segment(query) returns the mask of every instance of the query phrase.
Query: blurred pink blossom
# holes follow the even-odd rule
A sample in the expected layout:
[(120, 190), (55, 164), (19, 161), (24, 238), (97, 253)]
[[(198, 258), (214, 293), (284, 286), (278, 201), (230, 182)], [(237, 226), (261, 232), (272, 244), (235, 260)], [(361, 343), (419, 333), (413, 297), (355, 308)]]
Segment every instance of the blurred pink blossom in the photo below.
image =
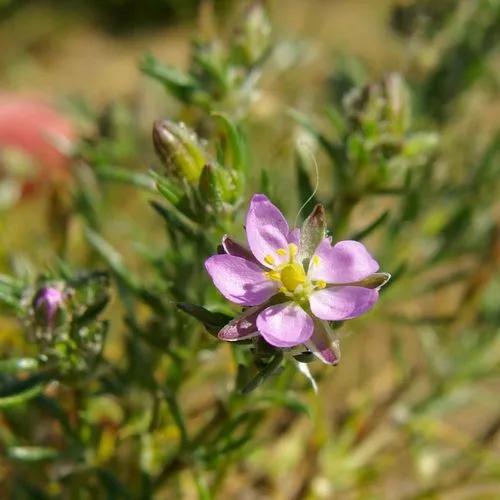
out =
[(27, 156), (34, 165), (36, 170), (23, 185), (23, 195), (35, 191), (38, 186), (49, 182), (59, 182), (67, 177), (69, 160), (68, 151), (76, 136), (75, 130), (70, 120), (60, 113), (53, 107), (43, 100), (25, 95), (0, 91), (0, 174), (2, 178), (7, 175), (1, 161), (2, 152), (11, 151), (17, 151)]

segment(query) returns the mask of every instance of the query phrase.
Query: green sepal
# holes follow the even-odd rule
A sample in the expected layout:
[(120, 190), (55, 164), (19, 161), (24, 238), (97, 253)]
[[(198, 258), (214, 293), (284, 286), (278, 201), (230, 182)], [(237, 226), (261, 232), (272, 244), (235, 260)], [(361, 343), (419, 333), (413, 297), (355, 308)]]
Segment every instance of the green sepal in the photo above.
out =
[(326, 237), (326, 220), (325, 211), (323, 205), (317, 204), (305, 221), (301, 229), (299, 251), (299, 258), (301, 261), (311, 258), (320, 242)]

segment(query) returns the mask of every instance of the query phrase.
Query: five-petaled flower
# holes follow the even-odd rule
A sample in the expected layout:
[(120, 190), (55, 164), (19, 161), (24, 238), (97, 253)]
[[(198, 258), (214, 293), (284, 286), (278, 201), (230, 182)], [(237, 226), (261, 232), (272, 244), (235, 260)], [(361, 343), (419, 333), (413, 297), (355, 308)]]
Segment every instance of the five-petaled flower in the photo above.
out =
[(215, 285), (225, 298), (246, 308), (242, 315), (234, 319), (219, 332), (219, 338), (226, 340), (240, 340), (260, 335), (270, 344), (279, 348), (290, 348), (303, 344), (323, 361), (330, 364), (336, 364), (340, 358), (337, 345), (328, 322), (352, 319), (368, 311), (378, 299), (378, 289), (391, 277), (386, 273), (377, 273), (379, 266), (362, 244), (356, 241), (341, 241), (332, 246), (331, 238), (326, 236), (323, 232), (315, 249), (306, 251), (306, 245), (298, 229), (290, 231), (288, 224), (281, 212), (263, 194), (256, 194), (252, 198), (246, 219), (246, 233), (249, 250), (226, 236), (222, 240), (223, 254), (214, 255), (206, 260), (205, 266)]

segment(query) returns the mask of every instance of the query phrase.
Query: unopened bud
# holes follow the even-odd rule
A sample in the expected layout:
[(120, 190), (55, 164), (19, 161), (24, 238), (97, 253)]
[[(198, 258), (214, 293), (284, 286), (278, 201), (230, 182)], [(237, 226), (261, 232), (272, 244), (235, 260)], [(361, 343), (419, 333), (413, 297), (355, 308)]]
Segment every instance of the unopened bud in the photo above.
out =
[(237, 48), (241, 53), (243, 61), (246, 65), (251, 66), (258, 62), (266, 53), (270, 45), (271, 33), (271, 23), (264, 8), (260, 3), (256, 3), (248, 9), (246, 17), (239, 30), (237, 37)]
[(47, 329), (53, 329), (59, 323), (63, 310), (65, 299), (64, 293), (59, 289), (53, 286), (44, 286), (36, 294), (33, 300), (34, 319), (37, 326)]
[(353, 89), (345, 97), (343, 103), (345, 112), (349, 119), (352, 127), (369, 133), (372, 138), (375, 132), (380, 136), (390, 135), (397, 139), (404, 135), (409, 127), (411, 119), (411, 110), (410, 101), (406, 85), (399, 74), (394, 73), (389, 75), (380, 82)]
[(187, 180), (191, 183), (197, 182), (206, 163), (206, 158), (197, 137), (195, 133), (187, 128), (184, 124), (177, 124), (168, 120), (159, 120), (154, 123), (153, 132), (153, 141), (156, 152), (160, 159), (167, 169), (168, 173)]

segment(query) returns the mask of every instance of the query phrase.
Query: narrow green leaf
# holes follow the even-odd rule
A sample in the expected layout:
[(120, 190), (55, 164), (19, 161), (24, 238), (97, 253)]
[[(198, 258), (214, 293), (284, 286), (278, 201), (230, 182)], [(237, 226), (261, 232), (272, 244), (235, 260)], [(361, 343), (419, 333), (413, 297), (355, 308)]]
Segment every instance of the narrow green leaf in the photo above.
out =
[(38, 361), (33, 358), (10, 358), (12, 359), (0, 360), (0, 373), (14, 373), (26, 371), (30, 371), (38, 368)]
[(226, 455), (230, 453), (239, 449), (254, 438), (253, 434), (254, 433), (250, 432), (241, 437), (231, 440), (227, 443), (220, 447), (215, 449), (213, 452), (216, 455)]
[(153, 208), (165, 221), (168, 225), (174, 227), (187, 236), (193, 238), (198, 238), (202, 237), (202, 233), (198, 225), (174, 207), (161, 204), (153, 199), (150, 203)]
[(87, 308), (82, 314), (78, 316), (74, 319), (74, 323), (75, 327), (79, 328), (92, 321), (102, 312), (108, 303), (110, 298), (107, 294), (101, 297)]
[(96, 469), (96, 471), (100, 481), (104, 488), (107, 493), (106, 498), (111, 499), (118, 499), (128, 500), (132, 498), (130, 492), (118, 478), (111, 472), (103, 468)]
[(43, 388), (43, 384), (38, 384), (16, 394), (0, 397), (0, 409), (6, 409), (25, 404), (30, 400), (42, 393)]
[(389, 210), (384, 212), (372, 222), (358, 232), (353, 234), (349, 239), (355, 240), (359, 241), (367, 237), (387, 220), (389, 216)]
[(241, 390), (242, 394), (247, 394), (253, 391), (258, 387), (277, 371), (280, 365), (283, 358), (283, 355), (281, 351), (276, 351), (274, 356), (269, 363), (252, 378)]
[(126, 267), (120, 253), (118, 252), (106, 241), (97, 233), (90, 228), (86, 228), (85, 235), (89, 243), (98, 253), (110, 267), (113, 271), (126, 285), (132, 289), (137, 289), (138, 285), (137, 281)]
[(10, 293), (0, 290), (0, 305), (3, 305), (2, 304), (8, 308), (10, 308), (17, 312), (22, 312), (22, 309), (19, 298)]
[(173, 67), (160, 63), (152, 54), (146, 54), (143, 58), (140, 64), (140, 68), (142, 72), (163, 84), (171, 93), (184, 102), (188, 102), (191, 95), (196, 90), (198, 85), (196, 81), (192, 76), (182, 72)]
[(232, 317), (222, 313), (215, 313), (208, 310), (201, 306), (187, 303), (177, 303), (177, 308), (195, 318), (203, 324), (209, 333), (216, 336), (220, 329), (233, 319)]
[(24, 288), (24, 284), (23, 281), (4, 274), (0, 274), (0, 287), (7, 287), (11, 289), (15, 290), (19, 292)]
[(222, 206), (222, 196), (215, 169), (216, 167), (212, 164), (208, 162), (203, 169), (199, 181), (199, 191), (204, 201), (208, 202), (208, 204), (213, 206), (218, 211)]
[(339, 137), (343, 137), (347, 131), (347, 125), (346, 121), (336, 106), (331, 105), (326, 108), (326, 112), (327, 116), (335, 129)]
[(47, 447), (31, 446), (15, 446), (7, 449), (7, 456), (13, 459), (25, 462), (36, 462), (44, 460), (48, 460), (56, 458), (60, 453), (55, 449)]
[(243, 138), (236, 125), (230, 120), (228, 116), (222, 113), (214, 113), (213, 115), (221, 125), (228, 139), (228, 148), (231, 155), (231, 166), (236, 170), (243, 170), (247, 167), (246, 162), (246, 150), (244, 146)]
[(174, 182), (174, 181), (166, 177), (162, 176), (156, 172), (150, 171), (149, 173), (155, 182), (156, 187), (159, 193), (170, 203), (175, 206), (179, 203), (183, 196), (183, 192)]
[(146, 190), (151, 192), (155, 192), (155, 182), (147, 175), (131, 170), (119, 167), (106, 165), (97, 167), (94, 170), (96, 175), (99, 179), (132, 185)]
[(213, 498), (211, 494), (208, 486), (204, 478), (201, 473), (196, 470), (193, 470), (193, 476), (196, 487), (198, 498), (200, 500), (212, 500)]
[(180, 434), (181, 440), (181, 449), (186, 449), (189, 443), (189, 438), (183, 414), (177, 400), (176, 396), (173, 391), (167, 388), (163, 392), (165, 400), (169, 408), (172, 417), (174, 421), (178, 428)]
[(308, 363), (313, 362), (317, 360), (316, 356), (311, 352), (305, 352), (292, 356), (298, 361), (304, 363)]

